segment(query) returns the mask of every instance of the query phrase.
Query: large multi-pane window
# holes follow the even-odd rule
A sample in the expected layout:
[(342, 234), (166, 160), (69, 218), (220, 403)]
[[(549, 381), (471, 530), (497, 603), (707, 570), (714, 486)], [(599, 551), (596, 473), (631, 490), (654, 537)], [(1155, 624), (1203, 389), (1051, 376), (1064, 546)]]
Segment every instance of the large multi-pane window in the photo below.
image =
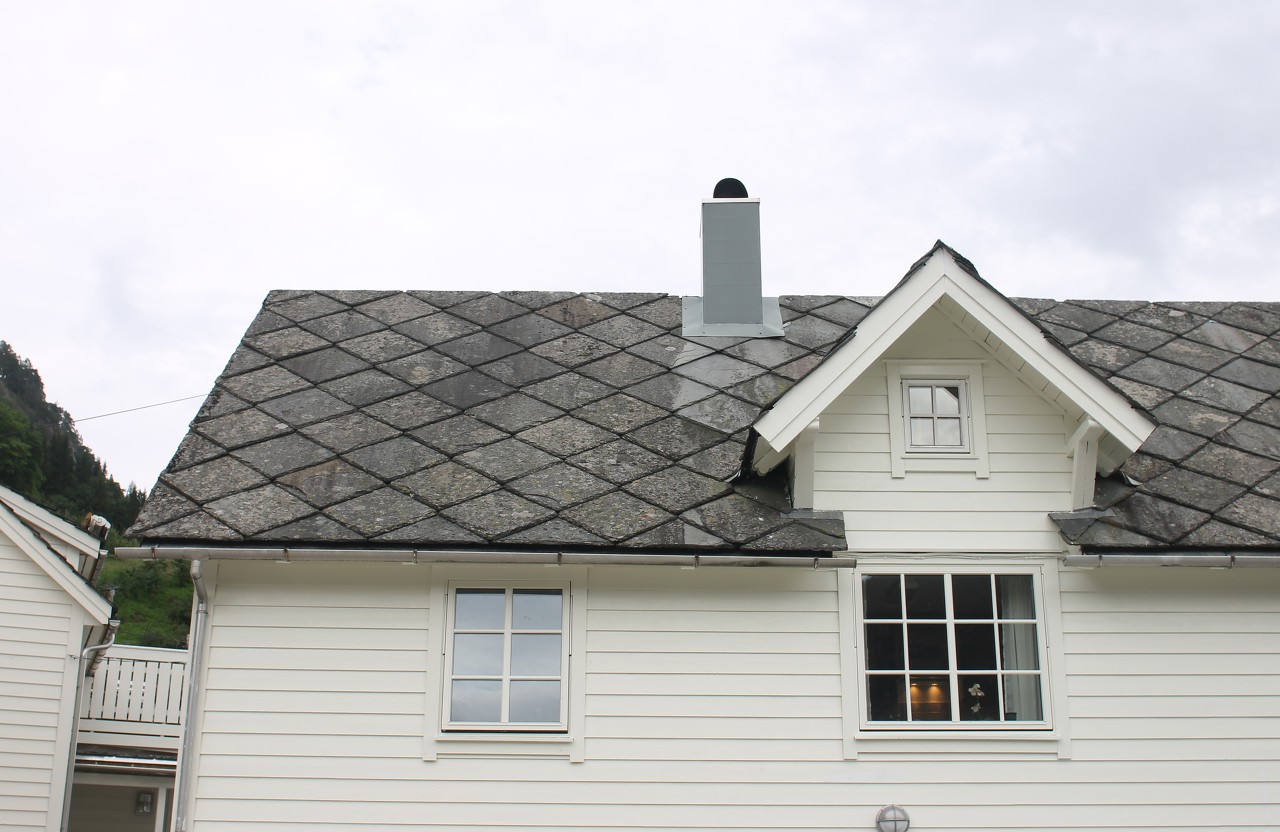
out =
[(446, 660), (448, 671), (445, 725), (446, 730), (497, 730), (566, 731), (566, 670), (568, 657), (566, 592), (561, 588), (457, 587), (451, 593), (450, 628)]
[(946, 573), (865, 574), (861, 576), (861, 609), (864, 632), (864, 664), (868, 724), (1009, 723), (1045, 723), (1042, 639), (1033, 573)]

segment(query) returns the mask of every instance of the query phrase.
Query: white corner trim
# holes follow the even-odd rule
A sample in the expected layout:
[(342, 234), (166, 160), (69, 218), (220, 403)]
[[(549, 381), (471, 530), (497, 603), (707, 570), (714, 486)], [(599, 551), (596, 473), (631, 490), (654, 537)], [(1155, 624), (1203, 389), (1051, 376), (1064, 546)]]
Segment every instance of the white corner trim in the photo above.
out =
[(19, 521), (7, 503), (0, 510), (0, 533), (6, 536), (54, 581), (76, 601), (97, 624), (106, 624), (111, 615), (111, 605), (88, 585), (71, 565), (54, 553), (44, 541), (39, 539), (32, 530)]
[(1046, 338), (1042, 330), (999, 294), (965, 272), (945, 250), (939, 249), (902, 285), (885, 297), (861, 322), (853, 338), (797, 384), (757, 421), (754, 429), (774, 448), (786, 447), (828, 405), (882, 356), (902, 334), (943, 297), (948, 297), (1022, 359), (1027, 365), (1050, 381), (1069, 400), (1094, 419), (1129, 452), (1135, 451), (1156, 427), (1130, 405), (1124, 397), (1084, 369)]

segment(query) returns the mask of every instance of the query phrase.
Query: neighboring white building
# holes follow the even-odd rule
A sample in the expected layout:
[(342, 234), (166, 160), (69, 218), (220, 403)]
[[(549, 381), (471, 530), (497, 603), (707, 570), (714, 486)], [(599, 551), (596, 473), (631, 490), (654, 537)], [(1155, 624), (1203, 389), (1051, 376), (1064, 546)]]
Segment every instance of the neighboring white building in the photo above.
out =
[(7, 830), (38, 830), (56, 832), (61, 827), (66, 793), (82, 650), (105, 639), (111, 607), (86, 580), (99, 556), (99, 540), (0, 485), (0, 826)]
[(704, 204), (705, 297), (535, 292), (272, 292), (131, 530), (144, 544), (121, 555), (197, 561), (191, 708), (175, 806), (176, 829), (191, 830), (872, 829), (881, 806), (900, 804), (917, 830), (1218, 830), (1280, 827), (1280, 569), (1280, 524), (1280, 304), (1010, 301), (986, 284), (969, 262), (939, 243), (887, 297), (759, 297), (754, 201), (729, 191)]

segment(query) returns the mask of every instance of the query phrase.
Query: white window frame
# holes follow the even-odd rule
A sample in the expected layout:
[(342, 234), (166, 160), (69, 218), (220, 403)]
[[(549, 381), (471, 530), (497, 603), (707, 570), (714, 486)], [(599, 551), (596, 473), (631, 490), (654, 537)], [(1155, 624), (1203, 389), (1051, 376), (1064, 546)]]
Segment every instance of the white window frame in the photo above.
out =
[[(963, 379), (928, 379), (906, 378), (901, 381), (901, 393), (903, 400), (905, 439), (908, 453), (932, 452), (951, 454), (967, 454), (970, 450), (970, 440), (972, 432), (969, 415), (967, 381)], [(951, 419), (957, 421), (959, 426), (960, 440), (957, 445), (927, 444), (915, 444), (912, 440), (912, 422), (916, 419), (928, 419), (934, 423), (935, 438), (937, 422), (942, 419)], [(936, 401), (936, 391), (940, 388), (957, 388), (958, 413), (954, 414), (940, 414), (932, 407), (926, 412), (917, 412), (912, 409), (910, 391), (915, 388), (929, 389), (931, 400)]]
[[(531, 757), (567, 760), (576, 764), (585, 760), (586, 618), (589, 569), (585, 567), (532, 564), (470, 565), (432, 565), (430, 600), (427, 616), (429, 662), (426, 669), (424, 760), (428, 762), (450, 757)], [(452, 588), (527, 588), (564, 589), (566, 625), (563, 647), (567, 652), (562, 693), (565, 711), (563, 727), (550, 731), (545, 724), (536, 724), (532, 730), (492, 723), (478, 723), (473, 730), (463, 730), (448, 723), (450, 665), (446, 653), (450, 644)], [(493, 579), (499, 569), (503, 579)]]
[[(988, 478), (990, 474), (982, 367), (982, 362), (940, 360), (925, 362), (890, 360), (885, 362), (886, 369), (892, 477), (903, 478), (910, 471), (951, 471), (972, 472), (979, 478)], [(960, 390), (962, 447), (938, 446), (911, 446), (910, 441), (910, 408), (907, 402), (910, 384), (937, 386), (958, 386)]]
[[(1049, 628), (1051, 610), (1046, 605), (1045, 577), (1043, 569), (1035, 565), (995, 563), (980, 565), (924, 565), (895, 563), (864, 568), (861, 563), (852, 578), (852, 597), (858, 654), (856, 667), (859, 731), (865, 736), (915, 734), (935, 736), (941, 733), (997, 735), (1016, 734), (1042, 737), (1053, 731), (1054, 667), (1050, 658), (1050, 640), (1056, 636)], [(956, 621), (952, 602), (949, 575), (1029, 575), (1033, 582), (1033, 597), (1036, 609), (1037, 657), (1042, 719), (1016, 721), (942, 720), (899, 721), (871, 720), (869, 711), (868, 680), (872, 675), (894, 675), (869, 670), (867, 666), (866, 619), (861, 577), (867, 575), (886, 575), (906, 577), (913, 575), (945, 575), (947, 617), (940, 619), (928, 619), (929, 623), (944, 623), (948, 629), (949, 668), (945, 671), (925, 671), (930, 675), (948, 675), (954, 695), (953, 702), (960, 697), (956, 678), (964, 672), (957, 669), (954, 632)], [(980, 671), (970, 671), (968, 675), (993, 675)], [(904, 652), (908, 644), (904, 635)], [(904, 668), (902, 675), (910, 675)]]
[[(568, 685), (571, 598), (567, 585), (556, 583), (543, 585), (519, 583), (452, 581), (448, 590), (447, 623), (444, 651), (444, 695), (442, 705), (442, 731), (488, 732), (493, 731), (562, 733), (567, 731)], [(520, 681), (555, 681), (559, 683), (559, 719), (555, 722), (522, 722), (509, 720), (511, 683)], [(496, 721), (467, 721), (454, 719), (451, 711), (453, 699), (452, 693), (455, 682), (473, 680), (496, 681), (501, 685), (500, 719)], [(555, 634), (560, 636), (560, 659), (558, 673), (554, 675), (524, 676), (512, 672), (514, 636), (526, 633), (533, 635)], [(455, 669), (457, 636), (469, 634), (500, 635), (503, 642), (503, 671), (495, 676), (479, 676), (475, 674), (457, 673)], [(561, 619), (559, 629), (518, 631), (513, 625), (514, 595), (521, 591), (552, 591), (560, 594)], [(500, 629), (458, 628), (456, 622), (458, 594), (469, 590), (500, 591), (504, 594), (504, 623)]]

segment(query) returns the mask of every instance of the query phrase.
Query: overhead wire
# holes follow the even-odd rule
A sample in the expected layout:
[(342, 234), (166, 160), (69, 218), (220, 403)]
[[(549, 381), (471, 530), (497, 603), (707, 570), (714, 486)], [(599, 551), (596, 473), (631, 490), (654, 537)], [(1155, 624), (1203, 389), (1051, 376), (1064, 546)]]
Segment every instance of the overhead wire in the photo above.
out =
[(149, 409), (180, 402), (200, 398), (204, 398), (205, 394), (199, 394), (180, 398), (158, 403), (152, 404), (81, 418), (74, 418), (73, 421), (78, 424), (85, 421)]

